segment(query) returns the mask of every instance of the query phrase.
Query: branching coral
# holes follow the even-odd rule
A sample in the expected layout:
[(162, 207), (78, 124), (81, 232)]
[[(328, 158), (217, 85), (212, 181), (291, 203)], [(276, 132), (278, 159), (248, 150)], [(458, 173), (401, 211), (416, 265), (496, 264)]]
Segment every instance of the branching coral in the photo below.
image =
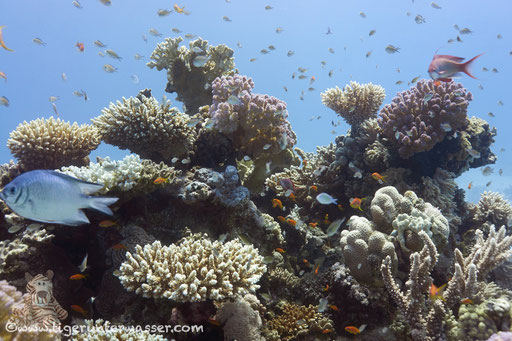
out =
[(284, 340), (284, 341), (307, 336), (312, 337), (316, 336), (315, 340), (319, 339), (324, 331), (333, 329), (333, 323), (329, 318), (325, 317), (317, 311), (317, 306), (309, 305), (308, 307), (286, 302), (281, 305), (282, 314), (279, 315), (268, 321), (266, 325), (266, 338), (271, 341)]
[(401, 158), (409, 158), (415, 153), (427, 151), (433, 148), (435, 144), (442, 141), (446, 135), (465, 127), (468, 123), (466, 116), (467, 108), (473, 96), (461, 84), (453, 82), (435, 85), (433, 80), (420, 80), (415, 87), (400, 93), (393, 99), (391, 104), (385, 105), (380, 114), (379, 123), (382, 129), (382, 133), (397, 147)]
[(386, 235), (378, 231), (375, 231), (372, 223), (363, 217), (353, 215), (347, 223), (350, 229), (341, 231), (341, 237), (340, 242), (345, 262), (354, 278), (360, 283), (373, 286), (383, 285), (379, 275), (380, 270), (380, 266), (384, 258), (390, 257), (392, 264), (393, 273), (396, 273), (398, 262), (393, 243), (389, 241)]
[(187, 114), (195, 114), (201, 106), (210, 104), (212, 99), (211, 86), (214, 79), (224, 75), (231, 75), (236, 73), (233, 55), (234, 51), (225, 45), (209, 46), (208, 41), (204, 40), (200, 38), (189, 43), (189, 48), (179, 45), (184, 39), (180, 37), (175, 38), (166, 38), (163, 42), (158, 44), (150, 57), (152, 61), (148, 62), (147, 66), (158, 70), (167, 69), (167, 75), (168, 83), (165, 91), (171, 93), (175, 92), (178, 94), (177, 99), (185, 104)]
[(92, 320), (88, 320), (84, 320), (85, 325), (77, 326), (73, 326), (73, 327), (70, 339), (74, 341), (94, 341), (115, 340), (154, 341), (163, 341), (168, 339), (156, 334), (151, 334), (148, 330), (144, 330), (138, 326), (116, 325), (102, 319)]
[(512, 206), (508, 200), (506, 200), (502, 194), (496, 192), (492, 192), (484, 191), (477, 205), (477, 210), (474, 219), (480, 223), (487, 222), (498, 225), (499, 226), (503, 225), (507, 225), (508, 221), (512, 218)]
[(89, 160), (88, 156), (92, 150), (96, 149), (100, 143), (100, 137), (97, 130), (92, 126), (84, 124), (80, 126), (76, 123), (71, 124), (52, 117), (48, 119), (38, 119), (28, 122), (25, 121), (10, 133), (10, 137), (7, 143), (8, 148), (17, 159), (24, 170), (43, 169), (55, 169), (64, 166), (74, 165), (79, 166), (87, 164)]
[(191, 151), (196, 138), (195, 128), (188, 125), (189, 117), (175, 108), (170, 108), (170, 102), (159, 104), (155, 98), (140, 95), (136, 98), (132, 97), (128, 99), (123, 97), (122, 102), (117, 100), (117, 104), (111, 103), (108, 108), (104, 108), (101, 115), (93, 119), (93, 123), (98, 129), (104, 142), (114, 145), (122, 149), (127, 149), (143, 157), (158, 162), (163, 161), (170, 164), (171, 158), (185, 156)]
[(245, 76), (236, 75), (219, 77), (213, 83), (213, 102), (210, 108), (210, 114), (215, 123), (215, 129), (227, 135), (232, 141), (233, 145), (238, 152), (241, 158), (247, 155), (253, 159), (268, 155), (276, 154), (285, 149), (290, 148), (296, 143), (295, 133), (291, 130), (290, 123), (286, 120), (287, 116), (286, 103), (274, 97), (266, 95), (255, 94), (251, 92), (254, 85), (252, 79)]
[(376, 116), (377, 112), (385, 97), (385, 91), (383, 87), (370, 83), (362, 85), (356, 82), (351, 81), (344, 89), (336, 88), (327, 89), (324, 93), (321, 93), (322, 103), (334, 111), (343, 118), (349, 125), (357, 125), (368, 119)]
[(253, 292), (260, 287), (256, 284), (266, 269), (258, 252), (252, 245), (248, 246), (234, 240), (223, 244), (218, 241), (210, 242), (204, 234), (184, 238), (178, 245), (162, 246), (159, 241), (143, 246), (136, 246), (136, 253), (127, 253), (127, 259), (120, 267), (121, 274), (119, 278), (124, 287), (129, 291), (133, 291), (145, 297), (164, 298), (179, 302), (192, 302), (203, 301), (208, 299), (221, 300)]

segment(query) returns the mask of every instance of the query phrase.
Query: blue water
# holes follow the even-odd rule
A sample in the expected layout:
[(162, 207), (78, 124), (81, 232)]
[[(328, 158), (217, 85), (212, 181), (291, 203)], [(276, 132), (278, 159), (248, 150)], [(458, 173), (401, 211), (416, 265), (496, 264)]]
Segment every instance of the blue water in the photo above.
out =
[[(0, 68), (8, 77), (7, 83), (0, 79), (0, 95), (10, 99), (10, 107), (0, 107), (0, 164), (13, 158), (5, 145), (10, 132), (21, 122), (54, 115), (49, 96), (61, 96), (56, 104), (63, 120), (87, 123), (112, 101), (136, 95), (139, 89), (151, 88), (154, 96), (161, 99), (166, 83), (166, 73), (147, 68), (145, 64), (156, 45), (165, 37), (182, 35), (186, 33), (196, 34), (214, 45), (225, 44), (235, 50), (235, 63), (241, 74), (251, 76), (256, 84), (255, 92), (273, 95), (287, 102), (293, 130), (298, 134), (298, 147), (310, 151), (334, 141), (335, 135), (344, 134), (349, 127), (344, 123), (333, 129), (331, 122), (341, 120), (335, 113), (321, 104), (320, 92), (337, 85), (343, 88), (351, 79), (360, 83), (371, 82), (382, 85), (386, 90), (388, 103), (397, 92), (407, 89), (407, 82), (417, 76), (428, 77), (426, 70), (436, 49), (441, 48), (440, 53), (470, 58), (485, 51), (472, 70), (478, 81), (466, 76), (459, 80), (475, 95), (468, 114), (483, 118), (499, 129), (493, 149), (498, 158), (493, 176), (484, 177), (478, 169), (467, 172), (457, 180), (463, 189), (473, 180), (473, 189), (468, 192), (467, 201), (476, 201), (483, 190), (501, 191), (512, 199), (512, 159), (510, 155), (511, 144), (508, 136), (511, 104), (509, 79), (512, 73), (512, 33), (509, 28), (512, 5), (508, 0), (487, 1), (436, 1), (443, 9), (433, 9), (428, 1), (253, 1), (231, 0), (185, 1), (177, 3), (192, 14), (187, 15), (173, 13), (163, 18), (157, 15), (158, 9), (172, 9), (173, 1), (159, 1), (112, 0), (112, 5), (107, 7), (98, 0), (81, 0), (82, 9), (75, 8), (70, 0), (24, 1), (18, 0), (0, 2), (0, 25), (5, 25), (3, 33), (5, 44), (16, 52), (0, 49)], [(103, 144), (90, 156), (108, 156), (117, 159), (128, 153)], [(122, 61), (98, 56), (100, 49), (92, 43), (99, 39), (122, 57)], [(472, 35), (461, 35), (463, 42), (448, 44), (447, 40), (458, 36), (453, 24), (472, 29)], [(291, 75), (299, 67), (307, 68), (308, 79), (292, 80)], [(399, 53), (388, 54), (383, 50), (389, 43), (401, 48)], [(102, 68), (106, 62), (115, 66), (119, 71), (108, 75)], [(272, 44), (277, 49), (264, 56), (258, 52)], [(89, 100), (74, 96), (73, 91), (87, 91)], [(310, 76), (315, 76), (314, 92), (307, 91)], [(31, 42), (36, 36), (48, 44), (41, 47)], [(423, 24), (416, 24), (414, 18), (420, 13), (427, 21)], [(85, 43), (85, 51), (81, 54), (75, 46), (77, 41)], [(156, 38), (148, 33), (152, 27), (164, 35)], [(499, 73), (483, 72), (481, 67), (497, 68)], [(135, 85), (130, 78), (135, 73), (141, 82)], [(145, 56), (144, 60), (134, 60), (135, 53)], [(184, 32), (177, 35), (170, 30), (175, 27)], [(295, 56), (287, 57), (288, 50), (294, 50)], [(67, 82), (60, 79), (63, 72), (67, 74)], [(305, 91), (304, 101), (299, 99), (301, 90)], [(276, 34), (276, 27), (283, 27), (283, 32)], [(223, 21), (222, 16), (228, 16), (232, 22)], [(334, 34), (325, 35), (328, 26)], [(369, 37), (368, 32), (376, 29), (375, 35)], [(321, 60), (327, 61), (325, 68), (321, 68)], [(148, 43), (144, 42), (141, 35), (147, 35)], [(333, 77), (328, 77), (329, 70), (334, 70)], [(264, 10), (266, 5), (273, 6), (272, 10)], [(397, 80), (405, 81), (400, 85), (394, 85)], [(492, 111), (497, 117), (486, 116)], [(500, 99), (505, 106), (497, 106)], [(501, 167), (503, 176), (497, 175)], [(477, 89), (480, 83), (485, 90)], [(371, 57), (364, 57), (371, 50)], [(359, 16), (364, 11), (366, 18)], [(174, 102), (180, 108), (182, 103)]]

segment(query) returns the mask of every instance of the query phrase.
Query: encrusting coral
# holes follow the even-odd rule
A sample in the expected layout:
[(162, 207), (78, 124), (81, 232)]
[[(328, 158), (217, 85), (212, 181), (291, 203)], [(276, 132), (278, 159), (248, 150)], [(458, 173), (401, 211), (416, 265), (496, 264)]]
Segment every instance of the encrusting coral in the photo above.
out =
[(398, 152), (402, 158), (409, 158), (415, 153), (431, 150), (435, 144), (442, 141), (446, 135), (451, 134), (464, 127), (468, 124), (466, 114), (469, 103), (472, 99), (472, 95), (461, 84), (453, 82), (434, 85), (434, 80), (420, 80), (415, 87), (397, 94), (390, 104), (385, 105), (380, 113), (379, 124), (381, 126), (383, 135), (394, 145), (398, 147)]
[(101, 141), (97, 129), (90, 125), (84, 124), (79, 126), (76, 122), (72, 124), (52, 117), (48, 119), (42, 118), (20, 124), (15, 130), (11, 132), (7, 145), (11, 152), (16, 157), (21, 167), (25, 170), (42, 169), (54, 169), (71, 165), (79, 166), (86, 165), (89, 161), (89, 155), (91, 151), (97, 148)]
[(177, 93), (177, 100), (183, 102), (187, 113), (191, 115), (198, 112), (199, 107), (210, 104), (212, 100), (211, 86), (214, 79), (224, 75), (231, 75), (236, 73), (233, 55), (234, 51), (225, 45), (210, 46), (207, 41), (200, 38), (189, 43), (189, 48), (179, 45), (184, 39), (180, 37), (175, 38), (166, 38), (163, 42), (158, 44), (150, 57), (151, 61), (147, 63), (147, 66), (158, 70), (167, 69), (167, 75), (168, 83), (165, 90), (170, 93)]
[(136, 97), (124, 98), (116, 103), (110, 103), (109, 107), (102, 110), (102, 114), (92, 120), (94, 125), (100, 133), (103, 141), (123, 149), (127, 149), (134, 153), (157, 162), (163, 161), (169, 165), (173, 157), (185, 157), (191, 151), (196, 138), (195, 127), (188, 125), (189, 119), (188, 115), (180, 113), (178, 109), (170, 107), (170, 102), (159, 104), (155, 97), (147, 97), (142, 93)]
[(376, 116), (377, 112), (385, 97), (385, 91), (383, 87), (370, 83), (362, 85), (356, 82), (352, 81), (343, 89), (336, 87), (327, 90), (321, 94), (322, 103), (334, 111), (343, 118), (349, 125), (357, 125), (368, 119)]
[(137, 245), (135, 254), (128, 252), (126, 256), (127, 260), (121, 265), (119, 279), (125, 288), (145, 297), (165, 298), (178, 302), (195, 302), (204, 301), (208, 299), (221, 300), (255, 292), (259, 287), (256, 283), (266, 270), (263, 259), (252, 245), (244, 245), (235, 240), (224, 243), (217, 241), (211, 242), (206, 235), (199, 234), (184, 238), (179, 244), (173, 244), (169, 246), (162, 246), (159, 241), (143, 246)]

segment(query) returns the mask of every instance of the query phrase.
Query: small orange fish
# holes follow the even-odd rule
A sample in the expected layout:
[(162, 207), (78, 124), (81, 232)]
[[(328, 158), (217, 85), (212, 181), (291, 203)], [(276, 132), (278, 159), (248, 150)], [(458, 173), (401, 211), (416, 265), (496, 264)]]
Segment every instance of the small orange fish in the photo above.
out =
[(313, 228), (317, 227), (318, 223), (319, 222), (311, 222), (310, 221), (309, 226)]
[(5, 73), (1, 71), (0, 72), (0, 77), (4, 79), (6, 82), (7, 80), (7, 78)]
[(324, 329), (323, 331), (322, 329), (322, 334), (327, 334), (332, 332), (334, 330), (330, 329)]
[(468, 189), (471, 189), (472, 187), (472, 180), (468, 185)]
[(325, 288), (323, 288), (323, 291), (328, 291), (329, 290), (329, 286), (327, 283)]
[(80, 52), (83, 52), (84, 50), (84, 43), (77, 42), (76, 45), (76, 46)]
[(81, 274), (77, 274), (70, 276), (69, 279), (72, 280), (80, 280), (85, 279), (87, 275)]
[(7, 26), (0, 26), (0, 46), (6, 50), (9, 51), (15, 51), (13, 50), (8, 48), (5, 44), (3, 40), (2, 31), (3, 28)]
[(291, 219), (287, 219), (287, 223), (290, 225), (295, 227), (297, 223), (295, 220)]
[(350, 201), (350, 206), (355, 209), (360, 209), (358, 210), (363, 211), (361, 207), (362, 201), (365, 198), (351, 198)]
[(473, 301), (471, 299), (467, 298), (463, 300), (460, 302), (463, 304), (473, 304)]
[(279, 199), (275, 198), (273, 199), (272, 200), (272, 207), (274, 208), (278, 207), (282, 210), (283, 210), (283, 206), (281, 201)]
[(282, 223), (286, 223), (286, 218), (282, 216), (277, 216), (277, 219)]
[(383, 176), (376, 172), (375, 172), (371, 174), (373, 179), (377, 180), (380, 183), (378, 184), (383, 184), (385, 182), (385, 178), (388, 176)]
[(348, 326), (344, 328), (345, 330), (346, 331), (352, 334), (356, 335), (360, 333), (360, 332), (359, 328), (358, 328), (354, 326)]
[(175, 3), (173, 7), (177, 13), (184, 13), (184, 10), (185, 6), (181, 7), (181, 8)]
[(158, 184), (169, 183), (168, 178), (159, 177), (157, 178), (153, 181), (154, 184)]
[(302, 163), (303, 167), (306, 167), (308, 165), (308, 161), (305, 159), (301, 161), (303, 162)]
[(335, 305), (329, 305), (329, 307), (333, 310), (338, 312), (339, 310), (339, 308)]
[(280, 253), (282, 254), (285, 253), (285, 250), (281, 248), (276, 248), (275, 250)]
[(87, 316), (87, 311), (83, 310), (85, 309), (78, 305), (71, 305), (71, 309), (74, 311), (79, 313), (85, 316)]
[(208, 322), (211, 324), (215, 326), (221, 326), (221, 323), (218, 321), (212, 318), (210, 318), (209, 317)]
[(128, 248), (123, 244), (116, 244), (111, 247), (114, 250), (125, 250)]
[(109, 219), (101, 221), (98, 225), (100, 227), (106, 228), (111, 227), (118, 224), (115, 221)]
[(342, 204), (338, 204), (337, 206), (340, 211), (344, 209), (343, 208)]
[(292, 192), (289, 197), (292, 201), (296, 201), (295, 198), (295, 196)]
[(306, 265), (309, 265), (309, 261), (307, 259), (303, 259), (303, 263)]
[(310, 191), (313, 191), (318, 192), (318, 187), (315, 185), (313, 185), (309, 187)]
[(438, 287), (436, 287), (432, 282), (429, 292), (430, 298), (433, 300), (440, 299), (444, 301), (445, 300), (442, 294), (444, 289), (447, 284), (443, 284), (442, 286)]
[(310, 86), (313, 82), (315, 82), (316, 79), (315, 76), (312, 76), (310, 79), (310, 84), (309, 82)]
[(319, 265), (317, 265), (314, 271), (314, 274), (317, 275), (318, 275)]
[(436, 86), (442, 85), (441, 84), (441, 82), (436, 80), (436, 82), (435, 80), (433, 84)]

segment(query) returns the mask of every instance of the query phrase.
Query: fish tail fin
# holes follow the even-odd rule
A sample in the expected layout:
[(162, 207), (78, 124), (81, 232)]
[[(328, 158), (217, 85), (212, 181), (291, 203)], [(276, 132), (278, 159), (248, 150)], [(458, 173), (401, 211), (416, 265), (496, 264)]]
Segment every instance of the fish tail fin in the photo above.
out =
[(462, 69), (461, 71), (465, 73), (469, 76), (474, 79), (478, 79), (472, 75), (469, 71), (469, 67), (471, 64), (473, 62), (478, 58), (484, 54), (485, 53), (483, 53), (474, 57), (468, 61), (462, 64)]
[(103, 213), (108, 215), (113, 216), (113, 212), (112, 211), (108, 206), (113, 204), (119, 200), (119, 198), (111, 197), (99, 197), (89, 196), (88, 199), (88, 204), (87, 208), (89, 208)]

